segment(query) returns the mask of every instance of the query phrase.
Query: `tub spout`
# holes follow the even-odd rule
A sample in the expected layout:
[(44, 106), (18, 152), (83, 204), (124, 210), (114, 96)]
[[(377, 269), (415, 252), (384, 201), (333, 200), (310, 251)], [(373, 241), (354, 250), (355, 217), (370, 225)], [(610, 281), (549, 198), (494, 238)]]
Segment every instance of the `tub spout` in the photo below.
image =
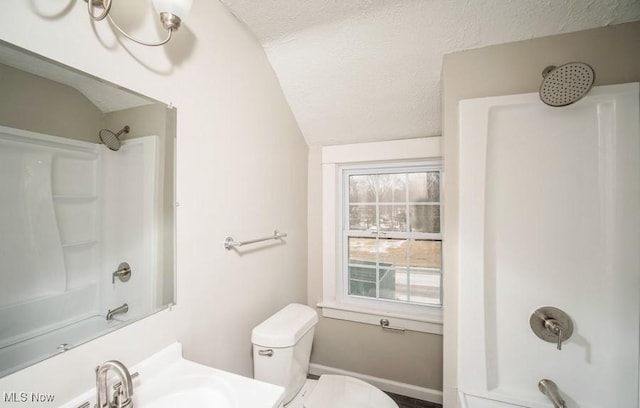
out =
[(558, 389), (557, 385), (552, 381), (548, 379), (543, 379), (539, 381), (538, 386), (539, 390), (549, 398), (553, 404), (555, 408), (566, 408), (565, 402), (560, 395)]
[(127, 303), (124, 303), (124, 304), (120, 306), (113, 309), (108, 310), (108, 312), (106, 316), (106, 320), (112, 320), (114, 315), (128, 312), (129, 307)]

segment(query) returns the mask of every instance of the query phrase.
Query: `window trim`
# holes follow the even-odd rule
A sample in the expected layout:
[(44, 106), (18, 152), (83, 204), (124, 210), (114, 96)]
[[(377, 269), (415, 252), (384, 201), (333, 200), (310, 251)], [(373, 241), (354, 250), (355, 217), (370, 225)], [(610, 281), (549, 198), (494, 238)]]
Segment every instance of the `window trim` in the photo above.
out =
[[(342, 260), (338, 258), (342, 253), (341, 246), (342, 221), (342, 167), (383, 167), (391, 164), (420, 165), (431, 165), (441, 160), (441, 136), (426, 138), (323, 147), (322, 152), (323, 229), (322, 233), (323, 285), (323, 300), (318, 305), (323, 310), (323, 316), (327, 317), (378, 325), (380, 318), (394, 318), (390, 325), (410, 330), (438, 334), (442, 334), (442, 307), (402, 304), (398, 307), (377, 299), (360, 302), (347, 301), (341, 296), (344, 285), (340, 271)], [(442, 210), (443, 195), (440, 200)]]

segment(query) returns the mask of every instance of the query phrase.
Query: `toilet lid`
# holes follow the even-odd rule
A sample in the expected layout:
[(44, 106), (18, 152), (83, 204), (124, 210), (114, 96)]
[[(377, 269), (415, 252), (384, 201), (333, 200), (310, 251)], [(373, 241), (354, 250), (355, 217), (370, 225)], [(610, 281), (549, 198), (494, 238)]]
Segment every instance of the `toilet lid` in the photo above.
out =
[(371, 385), (358, 379), (351, 377), (339, 375), (322, 375), (317, 384), (307, 399), (304, 404), (304, 408), (398, 408), (398, 406), (388, 395)]

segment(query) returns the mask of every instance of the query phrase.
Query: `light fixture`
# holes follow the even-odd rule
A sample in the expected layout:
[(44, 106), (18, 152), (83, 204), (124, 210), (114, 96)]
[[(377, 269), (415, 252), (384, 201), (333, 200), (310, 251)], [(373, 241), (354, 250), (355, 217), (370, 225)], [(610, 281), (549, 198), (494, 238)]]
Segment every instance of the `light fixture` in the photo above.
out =
[[(112, 0), (85, 0), (88, 5), (88, 12), (91, 18), (95, 21), (100, 21), (107, 18), (114, 27), (123, 35), (133, 41), (146, 46), (157, 46), (165, 44), (171, 39), (173, 32), (178, 30), (182, 22), (188, 15), (192, 5), (192, 0), (153, 0), (154, 7), (160, 15), (160, 20), (163, 26), (168, 32), (167, 37), (159, 42), (147, 42), (139, 40), (126, 33), (113, 19), (110, 15)], [(96, 9), (102, 9), (102, 13), (96, 14)]]

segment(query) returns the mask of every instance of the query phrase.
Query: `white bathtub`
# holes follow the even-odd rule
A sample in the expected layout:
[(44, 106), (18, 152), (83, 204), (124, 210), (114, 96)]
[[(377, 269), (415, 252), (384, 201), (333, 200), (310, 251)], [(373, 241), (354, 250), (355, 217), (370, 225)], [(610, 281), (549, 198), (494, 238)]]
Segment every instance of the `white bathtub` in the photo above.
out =
[(111, 330), (115, 327), (125, 322), (115, 319), (108, 321), (104, 316), (94, 315), (69, 324), (65, 326), (37, 336), (10, 344), (0, 348), (0, 367), (8, 367), (8, 370), (0, 371), (0, 377), (35, 363), (55, 354), (76, 346)]

